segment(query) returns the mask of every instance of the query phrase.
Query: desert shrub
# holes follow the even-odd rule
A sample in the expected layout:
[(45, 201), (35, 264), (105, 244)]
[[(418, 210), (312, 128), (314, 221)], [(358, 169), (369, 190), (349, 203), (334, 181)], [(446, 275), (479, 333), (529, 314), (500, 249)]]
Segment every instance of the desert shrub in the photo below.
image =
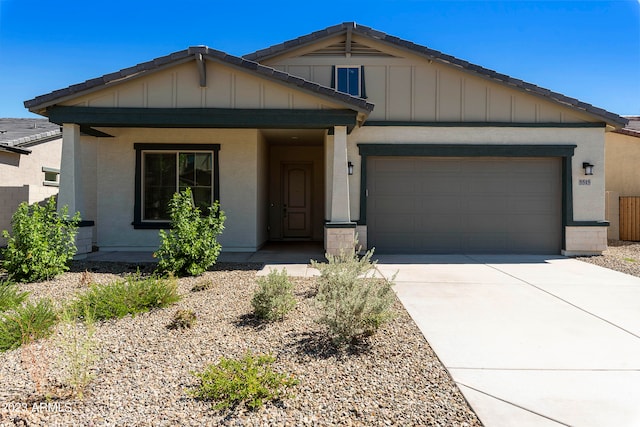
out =
[(201, 274), (216, 262), (221, 250), (221, 246), (217, 239), (224, 229), (225, 214), (221, 211), (217, 202), (209, 208), (209, 212), (204, 215), (194, 203), (190, 187), (185, 190), (174, 194), (169, 206), (171, 221), (171, 228), (168, 233), (164, 230), (160, 230), (161, 246), (153, 255), (159, 259), (158, 270), (164, 273), (170, 272), (178, 276), (196, 276)]
[(32, 341), (49, 336), (58, 320), (58, 315), (51, 300), (47, 299), (41, 299), (35, 303), (28, 302), (13, 309), (0, 314), (0, 351), (5, 351), (17, 348)]
[(138, 273), (112, 283), (104, 285), (91, 285), (88, 291), (79, 294), (72, 303), (70, 308), (81, 316), (85, 307), (90, 310), (96, 320), (102, 320), (114, 318), (121, 318), (129, 314), (134, 314), (147, 311), (153, 308), (159, 308), (168, 306), (182, 299), (177, 290), (177, 282), (175, 278), (159, 278), (154, 276), (142, 277)]
[(374, 278), (375, 262), (370, 262), (374, 250), (370, 250), (364, 256), (360, 257), (354, 252), (342, 252), (338, 255), (326, 255), (328, 262), (323, 264), (312, 260), (312, 265), (322, 273), (318, 279), (318, 290), (315, 301), (320, 313), (319, 322), (326, 325), (335, 344), (340, 345), (353, 343), (364, 337), (369, 336), (376, 332), (381, 325), (393, 317), (392, 306), (395, 300), (395, 296), (392, 290), (393, 280), (380, 279)]
[(286, 269), (283, 269), (280, 273), (276, 270), (271, 270), (267, 276), (261, 277), (258, 281), (259, 288), (254, 294), (251, 302), (256, 316), (261, 319), (269, 321), (280, 320), (295, 306), (296, 302), (292, 291), (294, 286), (287, 275)]
[[(94, 336), (95, 332), (94, 316), (90, 308), (86, 307), (68, 307), (62, 311), (61, 320), (57, 328), (55, 343), (59, 351), (57, 360), (58, 372), (63, 374), (62, 383), (71, 389), (71, 393), (75, 398), (82, 399), (87, 386), (95, 377), (92, 367), (98, 359), (97, 351), (98, 343)], [(79, 323), (78, 319), (82, 317), (83, 321)]]
[(191, 290), (193, 292), (198, 292), (210, 289), (214, 287), (214, 282), (210, 279), (199, 280), (195, 285), (194, 284)]
[(3, 312), (12, 309), (21, 305), (26, 299), (28, 295), (28, 292), (22, 292), (18, 289), (17, 285), (9, 281), (0, 281), (0, 312)]
[(295, 385), (299, 382), (293, 377), (273, 371), (271, 366), (276, 359), (270, 355), (254, 355), (248, 351), (240, 360), (222, 358), (217, 364), (207, 366), (203, 372), (192, 373), (201, 381), (195, 390), (191, 390), (190, 394), (198, 399), (214, 401), (213, 407), (218, 410), (237, 407), (239, 405), (243, 405), (250, 409), (256, 409), (262, 406), (265, 402), (286, 397), (285, 389)]
[(172, 320), (167, 327), (169, 329), (180, 329), (191, 328), (194, 324), (196, 320), (196, 314), (191, 310), (177, 310), (174, 315)]
[(11, 221), (13, 232), (13, 236), (5, 230), (2, 235), (7, 239), (7, 247), (3, 252), (3, 266), (14, 280), (25, 282), (32, 282), (50, 279), (68, 270), (68, 264), (76, 253), (75, 238), (77, 231), (77, 225), (80, 219), (78, 212), (70, 219), (66, 205), (59, 214), (56, 210), (56, 200), (52, 196), (45, 205), (35, 204), (29, 205), (25, 202), (20, 204)]

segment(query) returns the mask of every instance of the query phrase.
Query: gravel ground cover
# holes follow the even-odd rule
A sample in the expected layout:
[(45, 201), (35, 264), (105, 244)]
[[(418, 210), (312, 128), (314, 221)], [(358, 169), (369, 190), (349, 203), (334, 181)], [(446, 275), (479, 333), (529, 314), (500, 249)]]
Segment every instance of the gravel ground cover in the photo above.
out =
[(609, 241), (607, 249), (599, 256), (583, 257), (579, 257), (580, 260), (621, 272), (635, 276), (640, 277), (640, 242), (614, 241)]
[[(95, 366), (96, 379), (89, 385), (83, 400), (43, 400), (35, 391), (33, 379), (25, 368), (20, 349), (0, 354), (0, 425), (57, 426), (228, 426), (313, 425), (380, 426), (393, 425), (450, 426), (477, 426), (481, 424), (420, 332), (400, 303), (396, 302), (397, 317), (359, 349), (337, 352), (326, 340), (322, 326), (314, 321), (316, 314), (311, 300), (315, 287), (314, 279), (294, 279), (297, 306), (284, 321), (268, 324), (259, 323), (251, 315), (250, 299), (256, 287), (257, 264), (220, 264), (199, 278), (179, 279), (179, 291), (185, 298), (169, 308), (99, 323), (95, 335), (100, 345), (100, 359)], [(276, 355), (275, 371), (294, 375), (301, 382), (293, 389), (294, 397), (269, 404), (256, 411), (217, 412), (207, 403), (190, 398), (185, 391), (197, 385), (197, 379), (189, 372), (198, 371), (224, 357), (239, 358), (248, 350)], [(57, 301), (68, 299), (87, 286), (87, 281), (107, 283), (139, 268), (143, 274), (151, 271), (153, 265), (75, 262), (73, 270), (49, 282), (21, 285), (21, 289), (32, 291), (31, 298), (51, 297)], [(167, 326), (178, 309), (192, 309), (198, 318), (191, 329), (169, 330)], [(39, 364), (50, 367), (48, 372), (54, 382), (56, 375), (51, 347), (44, 341), (34, 347)], [(208, 289), (197, 292), (190, 291), (195, 284), (210, 283)]]

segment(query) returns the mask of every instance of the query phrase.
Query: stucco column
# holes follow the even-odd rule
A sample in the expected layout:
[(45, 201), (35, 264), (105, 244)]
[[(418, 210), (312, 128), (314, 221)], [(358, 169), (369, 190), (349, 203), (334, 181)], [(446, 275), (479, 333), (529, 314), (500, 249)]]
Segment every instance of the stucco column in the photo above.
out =
[(354, 251), (356, 223), (351, 222), (347, 161), (347, 130), (345, 126), (334, 126), (333, 144), (328, 144), (327, 149), (333, 152), (328, 153), (328, 160), (331, 160), (330, 181), (330, 219), (325, 225), (325, 248), (328, 253), (336, 255), (343, 251)]
[(58, 207), (59, 211), (64, 205), (68, 206), (69, 215), (73, 215), (75, 212), (80, 211), (82, 216), (82, 200), (81, 187), (79, 182), (81, 161), (80, 150), (80, 125), (64, 123), (62, 132), (63, 136), (61, 165), (60, 170), (60, 182), (58, 198)]
[(334, 132), (333, 155), (331, 204), (331, 213), (330, 222), (350, 222), (350, 207), (347, 164), (347, 135), (345, 126), (334, 126)]

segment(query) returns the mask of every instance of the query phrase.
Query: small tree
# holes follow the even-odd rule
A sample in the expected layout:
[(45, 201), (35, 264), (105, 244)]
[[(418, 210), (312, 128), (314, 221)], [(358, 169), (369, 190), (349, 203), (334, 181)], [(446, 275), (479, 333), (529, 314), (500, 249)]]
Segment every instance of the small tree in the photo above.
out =
[(203, 215), (199, 208), (195, 206), (190, 187), (181, 192), (175, 193), (169, 205), (171, 221), (171, 229), (168, 233), (160, 229), (161, 246), (153, 255), (159, 259), (158, 270), (161, 272), (174, 274), (178, 276), (196, 276), (201, 274), (216, 262), (221, 250), (221, 244), (216, 240), (224, 229), (225, 213), (220, 210), (218, 202), (211, 206), (207, 215)]
[(2, 264), (11, 278), (18, 281), (27, 282), (32, 282), (50, 279), (68, 270), (68, 264), (76, 253), (75, 238), (80, 217), (79, 212), (69, 219), (67, 206), (62, 208), (61, 213), (57, 213), (55, 197), (51, 197), (44, 205), (37, 204), (29, 205), (25, 202), (21, 203), (11, 219), (13, 235), (4, 229), (3, 236), (8, 239), (7, 247), (3, 252), (4, 259)]

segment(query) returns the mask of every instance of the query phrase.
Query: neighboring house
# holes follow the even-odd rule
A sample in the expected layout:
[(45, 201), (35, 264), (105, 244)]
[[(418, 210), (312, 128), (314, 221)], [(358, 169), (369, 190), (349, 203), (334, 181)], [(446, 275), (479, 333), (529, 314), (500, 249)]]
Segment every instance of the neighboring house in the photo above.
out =
[[(628, 125), (624, 128), (607, 133), (605, 138), (606, 188), (606, 219), (611, 223), (608, 232), (608, 238), (614, 240), (626, 239), (631, 240), (640, 240), (640, 117), (636, 116), (626, 117), (629, 121)], [(625, 229), (621, 231), (621, 215)]]
[[(63, 159), (59, 202), (81, 212), (84, 219), (94, 221), (94, 242), (102, 250), (154, 250), (158, 244), (158, 229), (168, 227), (167, 202), (176, 190), (192, 186), (197, 204), (205, 205), (218, 198), (227, 215), (226, 229), (220, 239), (225, 251), (255, 251), (270, 240), (322, 240), (330, 253), (352, 244), (356, 233), (360, 242), (380, 253), (598, 253), (606, 248), (604, 152), (605, 132), (623, 128), (627, 119), (577, 100), (360, 25), (343, 23), (239, 58), (204, 46), (193, 47), (25, 101), (26, 108), (63, 126)], [(595, 174), (586, 177), (583, 164), (595, 164)]]
[[(45, 119), (19, 118), (0, 118), (0, 230), (11, 230), (11, 217), (21, 202), (26, 202), (30, 204), (42, 201), (58, 193), (58, 178), (61, 158), (62, 136), (60, 125), (52, 123)], [(0, 246), (6, 245), (6, 239), (0, 236)]]

